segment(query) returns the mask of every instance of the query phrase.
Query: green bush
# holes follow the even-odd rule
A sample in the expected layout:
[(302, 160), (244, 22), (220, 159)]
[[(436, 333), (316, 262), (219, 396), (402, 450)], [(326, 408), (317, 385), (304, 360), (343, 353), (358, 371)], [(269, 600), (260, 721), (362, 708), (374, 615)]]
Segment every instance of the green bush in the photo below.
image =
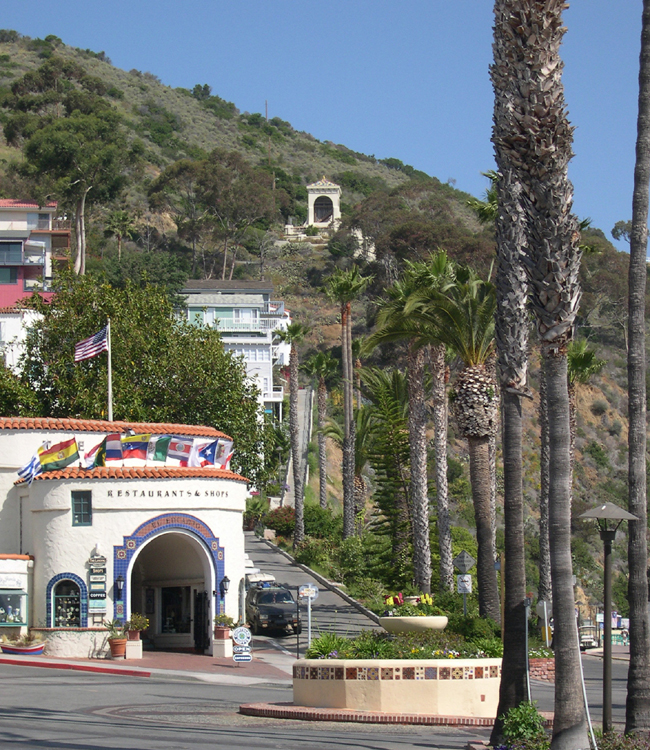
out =
[(500, 636), (500, 627), (493, 621), (487, 618), (450, 614), (447, 630), (461, 635), (469, 641), (475, 641), (483, 639), (490, 639)]
[(295, 527), (295, 512), (293, 508), (288, 506), (284, 506), (273, 510), (266, 514), (263, 519), (264, 524), (269, 528), (275, 530), (279, 536), (288, 537), (292, 535)]
[(591, 441), (588, 445), (583, 448), (583, 453), (591, 456), (598, 468), (604, 469), (609, 468), (609, 460), (606, 452), (603, 446), (599, 443), (595, 441)]
[(330, 576), (332, 546), (330, 541), (325, 539), (315, 539), (311, 538), (304, 541), (296, 551), (294, 556), (297, 562), (312, 568), (318, 569), (318, 571), (326, 575)]
[(544, 719), (539, 713), (534, 702), (524, 701), (519, 706), (509, 709), (505, 715), (501, 717), (503, 721), (503, 736), (508, 746), (512, 746), (512, 743), (532, 741), (546, 737), (544, 726)]
[(304, 510), (304, 514), (305, 534), (310, 537), (319, 538), (332, 538), (342, 535), (342, 515), (335, 516), (329, 508), (321, 508), (319, 504), (305, 503)]
[(319, 230), (313, 225), (308, 225), (304, 230), (304, 235), (314, 237), (319, 235)]
[(348, 658), (350, 651), (350, 640), (334, 633), (326, 632), (313, 640), (306, 652), (306, 658), (312, 659), (329, 658)]
[(607, 412), (609, 408), (609, 405), (607, 401), (603, 399), (596, 399), (591, 405), (591, 412), (596, 416), (601, 416)]

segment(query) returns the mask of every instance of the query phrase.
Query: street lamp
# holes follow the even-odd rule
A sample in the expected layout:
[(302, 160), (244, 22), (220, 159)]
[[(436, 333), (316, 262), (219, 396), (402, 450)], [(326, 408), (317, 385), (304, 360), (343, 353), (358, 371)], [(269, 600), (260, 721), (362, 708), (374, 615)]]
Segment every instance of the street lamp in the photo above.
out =
[(612, 727), (612, 654), (611, 631), (612, 577), (612, 545), (618, 528), (624, 520), (639, 520), (638, 518), (613, 503), (607, 502), (581, 514), (579, 518), (596, 520), (600, 531), (600, 537), (604, 544), (604, 633), (603, 656), (603, 733), (611, 731)]

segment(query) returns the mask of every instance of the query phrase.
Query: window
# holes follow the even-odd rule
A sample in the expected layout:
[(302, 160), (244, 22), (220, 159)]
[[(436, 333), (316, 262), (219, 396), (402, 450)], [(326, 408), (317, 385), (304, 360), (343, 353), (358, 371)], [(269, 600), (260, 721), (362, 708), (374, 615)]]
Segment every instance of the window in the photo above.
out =
[(203, 309), (196, 308), (192, 308), (189, 310), (190, 320), (190, 324), (198, 326), (203, 326), (204, 322), (204, 313)]
[(92, 495), (91, 491), (72, 491), (72, 526), (88, 526), (92, 525)]
[(0, 242), (0, 264), (15, 264), (20, 265), (22, 262), (22, 251), (23, 247), (21, 242)]
[(37, 228), (40, 230), (50, 230), (50, 215), (47, 213), (38, 213)]
[(27, 624), (27, 595), (25, 591), (20, 589), (6, 589), (0, 591), (0, 626), (14, 626)]
[(17, 267), (6, 267), (4, 268), (0, 268), (0, 285), (17, 284)]
[(62, 580), (55, 586), (54, 591), (53, 627), (81, 627), (80, 609), (81, 599), (79, 586), (71, 580)]

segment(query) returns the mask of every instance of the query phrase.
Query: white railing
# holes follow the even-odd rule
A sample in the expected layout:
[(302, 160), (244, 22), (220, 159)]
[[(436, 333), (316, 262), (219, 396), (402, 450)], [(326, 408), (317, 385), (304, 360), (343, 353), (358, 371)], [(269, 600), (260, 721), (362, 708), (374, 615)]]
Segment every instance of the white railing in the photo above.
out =
[(274, 386), (272, 391), (267, 391), (262, 394), (264, 402), (282, 402), (284, 397), (284, 390), (282, 386)]
[(281, 328), (280, 320), (259, 319), (243, 320), (235, 320), (227, 318), (215, 321), (215, 326), (219, 331), (242, 332), (248, 332), (271, 331)]

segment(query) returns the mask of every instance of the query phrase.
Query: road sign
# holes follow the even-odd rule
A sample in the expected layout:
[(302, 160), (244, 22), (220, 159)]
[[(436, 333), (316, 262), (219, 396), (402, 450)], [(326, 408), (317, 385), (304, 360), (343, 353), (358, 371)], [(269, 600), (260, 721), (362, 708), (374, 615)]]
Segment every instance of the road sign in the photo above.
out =
[(472, 576), (468, 574), (457, 575), (457, 592), (461, 594), (467, 594), (472, 593)]
[(252, 655), (249, 651), (249, 653), (233, 653), (233, 660), (236, 662), (252, 662)]
[(317, 585), (313, 583), (311, 583), (304, 585), (300, 586), (298, 594), (301, 599), (308, 599), (314, 601), (318, 598), (319, 592)]
[(235, 654), (239, 654), (250, 653), (251, 651), (251, 647), (246, 645), (234, 645), (233, 648), (233, 653)]
[(463, 550), (456, 558), (452, 561), (454, 565), (461, 573), (465, 574), (475, 565), (476, 561), (470, 554)]
[(251, 643), (252, 637), (251, 631), (247, 628), (241, 626), (234, 629), (231, 636), (234, 643), (240, 646), (247, 646)]

